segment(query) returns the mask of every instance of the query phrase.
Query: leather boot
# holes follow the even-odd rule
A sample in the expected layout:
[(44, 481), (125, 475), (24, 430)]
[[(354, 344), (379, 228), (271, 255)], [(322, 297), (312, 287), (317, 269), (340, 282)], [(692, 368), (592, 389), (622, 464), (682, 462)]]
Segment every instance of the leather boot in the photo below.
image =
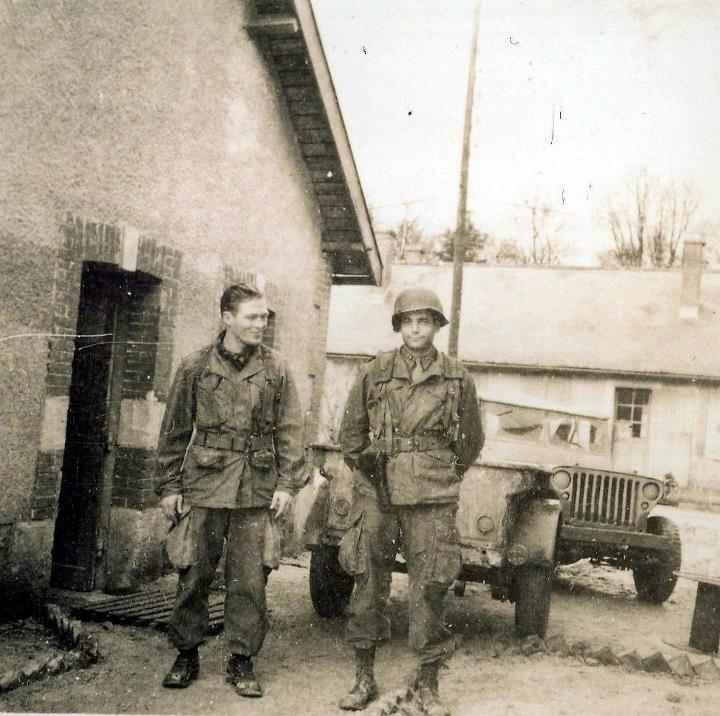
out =
[(419, 699), (425, 711), (428, 716), (451, 716), (451, 712), (442, 702), (439, 696), (438, 673), (440, 666), (440, 662), (436, 662), (429, 664), (422, 664), (419, 668), (415, 684)]
[(355, 649), (356, 681), (350, 692), (340, 701), (339, 707), (344, 710), (358, 711), (363, 709), (372, 701), (377, 698), (378, 690), (374, 675), (375, 646), (369, 649)]
[(228, 661), (227, 670), (227, 681), (232, 684), (239, 695), (246, 698), (259, 698), (263, 696), (263, 690), (254, 672), (253, 662), (251, 657), (233, 654)]
[(199, 656), (197, 648), (192, 650), (180, 650), (172, 667), (163, 680), (162, 686), (166, 688), (187, 688), (193, 680), (197, 679), (199, 672)]

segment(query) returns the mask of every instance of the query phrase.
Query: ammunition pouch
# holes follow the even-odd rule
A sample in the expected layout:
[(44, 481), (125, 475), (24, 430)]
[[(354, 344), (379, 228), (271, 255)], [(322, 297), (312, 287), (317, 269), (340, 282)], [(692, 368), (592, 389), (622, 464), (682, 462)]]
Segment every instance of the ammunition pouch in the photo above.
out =
[(373, 485), (377, 486), (381, 480), (385, 480), (385, 472), (387, 461), (387, 455), (376, 446), (371, 445), (362, 452), (358, 459), (358, 467)]
[(245, 453), (248, 463), (254, 468), (260, 470), (268, 470), (275, 464), (275, 447), (272, 433), (266, 433), (257, 435), (241, 436), (228, 433), (218, 433), (199, 431), (196, 435), (194, 444), (198, 446), (241, 453)]

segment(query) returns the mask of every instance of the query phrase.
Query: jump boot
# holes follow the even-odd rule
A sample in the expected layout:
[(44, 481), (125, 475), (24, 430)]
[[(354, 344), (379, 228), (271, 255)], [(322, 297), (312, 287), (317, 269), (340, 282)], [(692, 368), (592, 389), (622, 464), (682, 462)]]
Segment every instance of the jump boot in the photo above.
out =
[(440, 662), (432, 662), (434, 663), (420, 665), (415, 682), (415, 687), (417, 691), (420, 701), (424, 708), (425, 712), (428, 716), (451, 716), (451, 712), (442, 702), (439, 697), (438, 674), (440, 666)]
[(378, 690), (374, 675), (375, 646), (368, 649), (355, 649), (356, 681), (350, 692), (339, 702), (339, 707), (344, 710), (357, 711), (362, 710), (372, 701), (377, 698)]
[(252, 658), (244, 655), (232, 654), (227, 665), (227, 670), (226, 681), (234, 686), (237, 693), (241, 696), (247, 698), (259, 698), (263, 696), (263, 690), (255, 674), (253, 665)]
[(199, 676), (199, 656), (197, 648), (186, 650), (180, 650), (170, 670), (163, 679), (162, 686), (166, 688), (186, 688)]

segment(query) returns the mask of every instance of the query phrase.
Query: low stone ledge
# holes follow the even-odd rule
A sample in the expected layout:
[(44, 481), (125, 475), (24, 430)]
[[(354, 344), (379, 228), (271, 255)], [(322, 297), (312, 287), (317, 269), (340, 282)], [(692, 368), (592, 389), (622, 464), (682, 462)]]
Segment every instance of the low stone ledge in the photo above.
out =
[(67, 651), (60, 654), (52, 654), (28, 660), (21, 668), (10, 670), (0, 675), (0, 693), (6, 692), (37, 680), (77, 668), (86, 668), (97, 662), (101, 657), (98, 641), (96, 637), (86, 631), (79, 620), (70, 618), (62, 608), (55, 604), (45, 604), (40, 609), (40, 617), (48, 630), (54, 633), (61, 647)]

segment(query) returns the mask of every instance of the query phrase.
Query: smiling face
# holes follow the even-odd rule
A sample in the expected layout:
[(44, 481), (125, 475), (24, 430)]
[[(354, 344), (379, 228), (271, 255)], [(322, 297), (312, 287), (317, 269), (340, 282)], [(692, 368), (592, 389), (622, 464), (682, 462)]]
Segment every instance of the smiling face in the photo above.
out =
[(222, 321), (226, 328), (225, 345), (228, 350), (238, 352), (245, 347), (255, 347), (261, 343), (268, 320), (268, 308), (265, 298), (260, 297), (239, 302), (235, 314), (229, 310), (222, 312)]
[(432, 312), (428, 310), (418, 310), (403, 313), (399, 316), (400, 328), (400, 332), (405, 345), (412, 353), (425, 353), (433, 344), (435, 335), (439, 329), (438, 325)]

